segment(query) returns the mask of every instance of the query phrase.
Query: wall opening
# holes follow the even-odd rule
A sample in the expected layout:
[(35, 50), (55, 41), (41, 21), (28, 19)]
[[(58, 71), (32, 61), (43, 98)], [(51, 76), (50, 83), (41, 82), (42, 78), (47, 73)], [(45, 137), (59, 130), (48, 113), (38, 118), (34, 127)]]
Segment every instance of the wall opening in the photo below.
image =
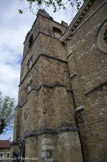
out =
[(53, 27), (53, 31), (54, 35), (56, 38), (60, 38), (62, 34), (62, 31), (59, 29), (55, 27)]
[(7, 152), (7, 158), (11, 157), (10, 156), (10, 152)]
[(31, 69), (32, 65), (33, 65), (33, 61), (32, 57), (28, 60), (27, 64), (28, 68), (28, 70)]
[(4, 154), (3, 152), (0, 152), (0, 160), (3, 160)]
[(31, 89), (31, 84), (28, 84), (27, 87), (27, 91), (30, 92), (32, 88)]
[(33, 44), (33, 33), (30, 37), (29, 42), (29, 47), (30, 49)]

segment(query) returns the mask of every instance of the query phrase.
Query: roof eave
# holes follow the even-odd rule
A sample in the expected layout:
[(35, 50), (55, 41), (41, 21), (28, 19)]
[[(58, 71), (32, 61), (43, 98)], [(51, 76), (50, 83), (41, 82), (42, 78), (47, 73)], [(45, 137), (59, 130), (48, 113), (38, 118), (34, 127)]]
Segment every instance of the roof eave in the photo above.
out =
[(66, 40), (71, 38), (73, 34), (73, 30), (74, 32), (75, 30), (78, 26), (80, 23), (80, 22), (87, 11), (91, 5), (93, 0), (88, 0), (88, 1), (84, 3), (74, 18), (71, 22), (69, 26), (65, 32), (61, 37), (60, 40), (62, 43), (66, 43)]

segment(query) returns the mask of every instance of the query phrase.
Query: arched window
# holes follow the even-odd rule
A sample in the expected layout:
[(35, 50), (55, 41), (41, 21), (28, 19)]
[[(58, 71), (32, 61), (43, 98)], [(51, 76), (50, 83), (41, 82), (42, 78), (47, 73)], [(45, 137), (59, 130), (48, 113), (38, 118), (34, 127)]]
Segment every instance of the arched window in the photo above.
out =
[(54, 35), (56, 38), (60, 38), (62, 34), (62, 31), (59, 29), (55, 27), (53, 27), (53, 31)]
[(33, 43), (33, 33), (30, 37), (29, 42), (29, 47), (30, 49)]
[(101, 52), (107, 53), (107, 18), (101, 25), (97, 33), (96, 38), (96, 44), (98, 48)]

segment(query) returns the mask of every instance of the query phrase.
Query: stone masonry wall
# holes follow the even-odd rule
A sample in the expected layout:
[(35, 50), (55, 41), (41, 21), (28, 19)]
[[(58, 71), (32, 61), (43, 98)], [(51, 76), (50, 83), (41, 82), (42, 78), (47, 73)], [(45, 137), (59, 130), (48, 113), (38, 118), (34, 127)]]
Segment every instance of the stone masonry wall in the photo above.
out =
[[(53, 28), (59, 28), (64, 34), (66, 27), (54, 21), (47, 13), (42, 10), (39, 10), (37, 18), (28, 34), (24, 43), (24, 50), (23, 59), (21, 67), (21, 75), (19, 89), (19, 98), (18, 105), (15, 112), (15, 117), (14, 140), (12, 151), (17, 153), (20, 156), (28, 158), (35, 158), (35, 162), (84, 162), (106, 162), (107, 160), (106, 150), (107, 146), (106, 138), (107, 134), (107, 128), (105, 127), (107, 119), (106, 112), (107, 81), (106, 79), (107, 69), (105, 65), (107, 64), (106, 54), (101, 52), (96, 45), (96, 36), (101, 25), (106, 18), (107, 12), (106, 10), (107, 4), (99, 8), (102, 3), (101, 0), (93, 1), (92, 5), (84, 16), (80, 23), (81, 26), (77, 28), (74, 32), (71, 40), (68, 40), (66, 45), (62, 44), (59, 39), (55, 37)], [(29, 42), (32, 34), (33, 35), (32, 44), (29, 48)], [(33, 161), (30, 159), (25, 159), (25, 162)], [(28, 65), (31, 60), (31, 66)]]
[[(82, 162), (82, 156), (80, 150), (81, 150), (78, 139), (78, 133), (76, 132), (65, 132), (63, 133), (56, 134), (50, 135), (45, 135), (30, 137), (26, 139), (26, 146), (25, 150), (26, 150), (27, 157), (31, 157), (35, 158), (35, 162), (59, 162), (57, 161), (65, 162), (65, 161), (69, 162), (73, 161), (78, 162)], [(30, 162), (30, 160), (26, 160), (26, 162)], [(33, 148), (33, 150), (29, 149), (32, 148)], [(77, 155), (78, 153), (78, 157)]]
[[(66, 55), (66, 51), (61, 42), (55, 36), (53, 32), (53, 27), (59, 28), (64, 34), (66, 27), (55, 22), (50, 18), (43, 16), (39, 13), (38, 17), (26, 39), (25, 44), (23, 59), (21, 67), (21, 76), (19, 88), (19, 104), (16, 110), (15, 120), (14, 137), (13, 150), (20, 156), (31, 158), (36, 158), (35, 161), (41, 162), (45, 161), (46, 162), (71, 162), (72, 160), (76, 162), (83, 162), (80, 140), (79, 139), (78, 130), (75, 118), (74, 106), (74, 102), (72, 90), (70, 83), (69, 77), (69, 73)], [(34, 39), (32, 46), (28, 48), (31, 34), (33, 34)], [(30, 58), (32, 61), (32, 65), (28, 68)], [(27, 86), (30, 84), (31, 85), (29, 92)], [(25, 159), (26, 162), (31, 161), (31, 159)]]
[[(106, 7), (107, 9), (107, 2), (106, 5), (105, 5), (101, 8), (73, 34), (73, 36), (70, 41), (67, 42), (68, 55), (68, 64), (70, 72), (70, 76), (76, 107), (76, 111), (78, 123), (80, 130), (80, 135), (84, 152), (85, 161), (88, 162), (105, 162), (107, 159), (106, 151), (107, 146), (106, 143), (107, 143), (105, 138), (107, 135), (107, 129), (106, 125), (107, 119), (106, 113), (107, 113), (106, 107), (107, 93), (106, 85), (107, 85), (106, 81), (107, 77), (107, 61), (106, 54), (101, 52), (97, 47), (96, 44), (96, 36), (99, 29), (99, 28), (106, 18), (107, 12)], [(88, 18), (97, 8), (101, 5), (102, 1), (98, 0), (100, 1), (93, 1), (93, 5), (91, 6), (90, 11), (85, 17)], [(83, 22), (85, 19), (84, 17)]]

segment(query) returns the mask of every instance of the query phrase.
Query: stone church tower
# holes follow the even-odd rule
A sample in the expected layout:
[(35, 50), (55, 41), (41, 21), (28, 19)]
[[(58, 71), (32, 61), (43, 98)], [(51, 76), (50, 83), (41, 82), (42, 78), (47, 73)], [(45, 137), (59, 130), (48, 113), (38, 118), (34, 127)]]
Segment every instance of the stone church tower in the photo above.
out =
[(33, 161), (42, 162), (107, 162), (106, 141), (107, 134), (106, 119), (107, 105), (106, 101), (107, 91), (107, 62), (106, 58), (107, 48), (107, 5), (107, 0), (92, 0), (86, 2), (68, 27), (64, 21), (60, 24), (54, 21), (47, 12), (43, 10), (38, 10), (37, 17), (30, 31), (27, 35), (24, 44), (23, 60), (21, 66), (21, 73), (19, 89), (19, 96), (18, 105), (15, 111), (15, 122), (13, 143), (11, 145), (11, 149), (15, 158), (21, 162), (29, 162)]

